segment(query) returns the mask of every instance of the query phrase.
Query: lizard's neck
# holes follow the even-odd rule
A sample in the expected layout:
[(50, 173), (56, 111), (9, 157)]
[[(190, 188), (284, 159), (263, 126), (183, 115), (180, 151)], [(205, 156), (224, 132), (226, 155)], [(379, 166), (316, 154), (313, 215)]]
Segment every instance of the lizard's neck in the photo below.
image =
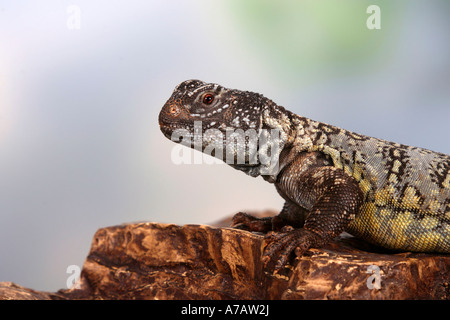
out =
[(280, 171), (287, 165), (294, 160), (297, 155), (302, 152), (323, 151), (328, 147), (322, 141), (327, 128), (323, 128), (325, 124), (303, 117), (301, 117), (268, 100), (262, 109), (260, 125), (258, 135), (258, 161), (257, 165), (230, 165), (234, 168), (240, 170), (251, 176), (256, 177), (260, 175), (266, 180), (270, 182), (275, 182)]
[(270, 165), (277, 169), (268, 174), (260, 173), (264, 178), (270, 182), (276, 181), (277, 175), (284, 167), (290, 163), (302, 152), (310, 152), (319, 151), (329, 156), (335, 165), (339, 166), (341, 159), (341, 155), (338, 150), (334, 146), (334, 141), (338, 145), (342, 144), (342, 139), (345, 139), (346, 131), (336, 127), (307, 118), (299, 116), (271, 102), (262, 112), (262, 129), (279, 130), (280, 133), (278, 153), (275, 158), (278, 162), (276, 165), (273, 161)]
[(279, 173), (284, 165), (284, 161), (280, 156), (283, 151), (290, 147), (294, 140), (293, 130), (296, 130), (294, 120), (295, 115), (267, 99), (262, 109), (261, 113), (260, 126), (258, 132), (258, 164), (253, 166), (245, 165), (230, 165), (236, 169), (243, 171), (247, 174), (254, 177), (261, 175), (266, 180), (270, 182), (275, 182)]

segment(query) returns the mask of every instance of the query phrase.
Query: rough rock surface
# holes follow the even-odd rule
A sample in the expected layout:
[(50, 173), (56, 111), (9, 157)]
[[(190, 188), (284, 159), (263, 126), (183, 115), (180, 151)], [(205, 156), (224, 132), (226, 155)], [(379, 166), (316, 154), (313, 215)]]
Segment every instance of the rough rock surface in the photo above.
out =
[(271, 275), (262, 270), (260, 259), (264, 241), (264, 236), (244, 231), (200, 225), (183, 225), (148, 223), (135, 223), (99, 229), (95, 234), (90, 251), (82, 270), (79, 289), (61, 290), (56, 293), (39, 292), (21, 287), (9, 282), (0, 283), (0, 299), (450, 299), (450, 256), (412, 253), (389, 253), (368, 245), (354, 238), (342, 236), (322, 249), (310, 249), (303, 258), (291, 261), (293, 267), (283, 270), (281, 275)]

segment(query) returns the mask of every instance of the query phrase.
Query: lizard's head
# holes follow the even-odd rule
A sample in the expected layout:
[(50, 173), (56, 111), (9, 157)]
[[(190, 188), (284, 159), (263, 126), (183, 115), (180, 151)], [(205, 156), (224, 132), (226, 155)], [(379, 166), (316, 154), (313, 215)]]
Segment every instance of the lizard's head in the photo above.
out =
[(159, 115), (159, 122), (161, 130), (167, 138), (171, 138), (173, 131), (179, 129), (185, 129), (191, 131), (194, 129), (194, 122), (201, 122), (203, 132), (212, 128), (218, 129), (224, 133), (227, 130), (243, 129), (241, 130), (253, 129), (258, 130), (261, 122), (261, 102), (262, 96), (258, 94), (225, 88), (217, 84), (206, 83), (199, 80), (189, 80), (183, 82), (176, 87), (169, 100), (166, 102)]
[(263, 115), (265, 108), (273, 102), (257, 93), (224, 88), (217, 84), (206, 83), (199, 80), (189, 80), (179, 84), (163, 107), (159, 115), (159, 126), (165, 136), (173, 141), (196, 149), (220, 159), (228, 164), (253, 176), (264, 174), (262, 168), (268, 168), (274, 165), (278, 158), (273, 161), (273, 157), (278, 157), (280, 149), (278, 145), (280, 140), (270, 133), (263, 129)]

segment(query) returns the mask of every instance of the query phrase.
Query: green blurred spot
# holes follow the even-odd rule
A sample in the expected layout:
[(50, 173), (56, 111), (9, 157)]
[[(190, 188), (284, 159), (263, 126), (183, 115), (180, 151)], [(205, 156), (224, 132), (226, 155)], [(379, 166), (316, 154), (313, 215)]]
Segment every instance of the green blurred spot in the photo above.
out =
[[(246, 44), (266, 56), (275, 66), (285, 69), (289, 72), (299, 72), (312, 69), (323, 68), (339, 68), (351, 66), (355, 67), (371, 60), (388, 42), (390, 36), (389, 31), (391, 12), (395, 6), (386, 1), (364, 1), (360, 0), (340, 1), (335, 0), (319, 1), (309, 1), (233, 0), (228, 3), (235, 19), (242, 27)], [(378, 4), (381, 9), (381, 30), (368, 30), (365, 23), (370, 15), (366, 12), (367, 7), (372, 4)]]

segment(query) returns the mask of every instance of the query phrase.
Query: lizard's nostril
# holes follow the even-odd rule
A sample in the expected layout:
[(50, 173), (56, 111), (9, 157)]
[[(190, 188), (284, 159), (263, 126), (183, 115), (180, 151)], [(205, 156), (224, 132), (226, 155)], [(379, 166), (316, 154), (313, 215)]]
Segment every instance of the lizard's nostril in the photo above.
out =
[(168, 112), (170, 115), (175, 117), (179, 115), (181, 111), (181, 110), (178, 106), (174, 105), (171, 105), (168, 110)]

